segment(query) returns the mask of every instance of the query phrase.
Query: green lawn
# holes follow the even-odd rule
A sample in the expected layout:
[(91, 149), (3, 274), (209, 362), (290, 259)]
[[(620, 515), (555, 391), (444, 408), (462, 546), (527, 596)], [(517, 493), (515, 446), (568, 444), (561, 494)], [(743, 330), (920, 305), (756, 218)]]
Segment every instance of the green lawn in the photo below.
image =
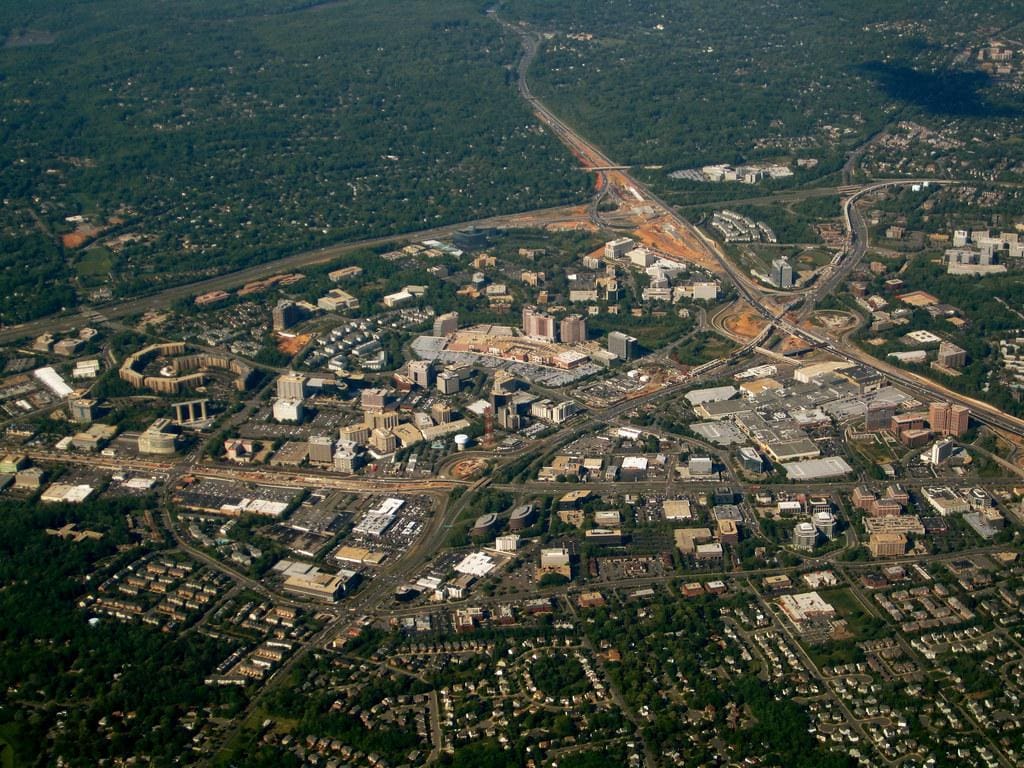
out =
[(94, 277), (103, 276), (109, 273), (113, 265), (113, 255), (108, 249), (101, 247), (94, 247), (85, 251), (77, 262), (75, 268), (80, 277)]

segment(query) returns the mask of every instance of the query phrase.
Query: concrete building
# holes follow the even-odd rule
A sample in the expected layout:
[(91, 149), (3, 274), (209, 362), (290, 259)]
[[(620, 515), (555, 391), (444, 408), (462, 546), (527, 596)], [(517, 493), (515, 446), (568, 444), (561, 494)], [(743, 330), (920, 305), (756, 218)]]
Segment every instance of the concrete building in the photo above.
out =
[(458, 330), (459, 322), (459, 317), (458, 312), (453, 311), (437, 316), (434, 321), (432, 332), (433, 336), (447, 336), (453, 334)]
[(326, 295), (318, 299), (317, 303), (317, 307), (325, 311), (336, 312), (345, 309), (356, 309), (359, 305), (359, 300), (347, 292), (339, 288), (335, 288), (328, 291)]
[(620, 359), (626, 361), (635, 359), (639, 353), (639, 344), (636, 338), (618, 331), (613, 331), (608, 334), (607, 344), (607, 348), (609, 352), (615, 355)]
[(307, 395), (307, 377), (297, 372), (288, 372), (280, 376), (277, 381), (277, 396), (280, 399), (291, 400), (303, 400)]
[(776, 259), (772, 261), (771, 281), (774, 286), (781, 289), (793, 288), (793, 273), (792, 266), (784, 259)]
[(896, 404), (882, 400), (876, 400), (871, 402), (867, 406), (865, 427), (866, 431), (873, 432), (886, 430), (890, 428), (896, 409)]
[(302, 400), (286, 399), (279, 399), (274, 402), (273, 409), (273, 417), (276, 421), (284, 423), (301, 423), (304, 417), (304, 406)]
[(94, 419), (97, 412), (96, 408), (97, 404), (94, 399), (84, 398), (69, 398), (68, 403), (69, 418), (72, 422), (80, 424), (90, 424)]
[(829, 540), (834, 539), (836, 524), (836, 516), (830, 511), (820, 511), (813, 513), (811, 523), (819, 533)]
[(513, 533), (500, 536), (495, 539), (495, 548), (498, 552), (507, 553), (515, 553), (518, 549), (521, 538), (518, 534)]
[(309, 438), (308, 443), (308, 457), (311, 464), (329, 465), (333, 463), (333, 453), (334, 443), (333, 439), (329, 436), (316, 435)]
[(414, 384), (423, 389), (427, 389), (432, 385), (434, 373), (432, 363), (427, 360), (413, 360), (408, 365), (408, 370)]
[(455, 394), (459, 392), (461, 383), (461, 378), (456, 372), (450, 371), (443, 371), (437, 375), (436, 386), (438, 392), (445, 395)]
[(620, 238), (606, 243), (604, 247), (604, 254), (607, 259), (617, 259), (623, 257), (634, 248), (635, 242), (629, 238)]
[(969, 409), (963, 406), (940, 402), (934, 402), (929, 405), (929, 423), (933, 432), (946, 436), (961, 437), (969, 428)]
[(804, 521), (797, 524), (794, 529), (793, 536), (794, 546), (799, 549), (806, 550), (813, 550), (817, 543), (818, 531), (812, 523)]
[(522, 311), (522, 330), (526, 336), (544, 341), (553, 342), (557, 341), (557, 329), (554, 318), (544, 313), (539, 312), (533, 307), (524, 307)]
[(175, 422), (180, 425), (193, 424), (205, 422), (209, 420), (207, 409), (208, 399), (198, 399), (172, 404), (175, 411)]
[(352, 473), (356, 472), (361, 464), (361, 458), (356, 449), (356, 444), (348, 441), (339, 441), (333, 457), (333, 465), (335, 470), (339, 472)]
[(272, 311), (272, 324), (273, 330), (278, 332), (284, 331), (308, 318), (310, 314), (305, 307), (291, 300), (285, 299), (281, 299), (275, 306)]
[(576, 344), (585, 342), (587, 338), (586, 320), (581, 315), (569, 315), (562, 319), (560, 323), (560, 336), (562, 343), (569, 344)]
[(348, 591), (357, 579), (358, 575), (355, 571), (343, 569), (336, 574), (330, 574), (315, 568), (305, 574), (297, 574), (289, 576), (285, 581), (283, 587), (285, 592), (325, 602), (335, 602)]
[(140, 453), (147, 454), (170, 455), (175, 453), (177, 435), (173, 430), (173, 425), (170, 419), (162, 418), (156, 420), (144, 431), (140, 435), (138, 439), (138, 449)]
[(379, 428), (373, 430), (370, 437), (370, 444), (374, 450), (381, 454), (390, 454), (397, 450), (398, 446), (397, 438), (392, 432)]
[(739, 457), (742, 468), (749, 472), (756, 473), (760, 473), (764, 471), (764, 464), (763, 459), (755, 447), (747, 446), (741, 448), (739, 452)]
[(952, 343), (944, 340), (939, 345), (936, 362), (940, 365), (952, 369), (958, 369), (963, 368), (966, 363), (967, 355), (967, 351)]
[(930, 462), (934, 467), (944, 463), (952, 456), (955, 445), (951, 437), (938, 441), (932, 445), (929, 455)]
[(366, 413), (381, 413), (385, 410), (387, 403), (387, 390), (380, 388), (369, 388), (361, 391), (360, 396), (360, 408)]
[(568, 579), (572, 579), (571, 556), (569, 550), (563, 547), (557, 548), (542, 549), (540, 555), (540, 564), (538, 575), (539, 576), (549, 573), (554, 573), (563, 576)]
[(908, 540), (906, 534), (899, 532), (880, 532), (878, 533), (872, 533), (869, 538), (868, 547), (873, 557), (890, 557), (903, 555), (906, 551)]

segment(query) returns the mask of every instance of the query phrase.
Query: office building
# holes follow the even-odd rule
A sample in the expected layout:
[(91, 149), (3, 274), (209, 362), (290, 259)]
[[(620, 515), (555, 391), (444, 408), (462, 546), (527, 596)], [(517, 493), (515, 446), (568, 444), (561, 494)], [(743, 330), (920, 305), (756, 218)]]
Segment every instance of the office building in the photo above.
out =
[(818, 532), (817, 528), (810, 522), (800, 522), (795, 526), (793, 536), (794, 545), (797, 549), (808, 550), (813, 550), (817, 542)]
[(453, 413), (453, 409), (445, 403), (438, 402), (431, 405), (430, 413), (435, 424), (447, 424), (452, 421)]
[(953, 455), (954, 443), (951, 438), (946, 438), (935, 443), (931, 448), (929, 457), (931, 465), (939, 465), (945, 462)]
[(940, 365), (952, 369), (956, 369), (963, 368), (966, 363), (967, 355), (966, 351), (953, 343), (946, 341), (942, 341), (938, 349), (937, 358), (936, 362)]
[(339, 288), (335, 288), (328, 291), (326, 295), (318, 299), (317, 303), (317, 307), (323, 310), (331, 312), (336, 312), (345, 309), (356, 309), (359, 305), (359, 300), (347, 292)]
[(520, 536), (514, 533), (496, 537), (495, 548), (498, 552), (507, 553), (515, 553), (518, 548), (520, 540)]
[(334, 440), (329, 436), (311, 436), (308, 441), (308, 452), (309, 462), (313, 464), (330, 465), (333, 461), (333, 452)]
[(304, 407), (301, 400), (283, 399), (277, 399), (273, 406), (273, 416), (276, 421), (287, 423), (300, 423), (304, 416)]
[(947, 436), (960, 437), (968, 430), (969, 422), (969, 409), (963, 406), (940, 402), (935, 402), (929, 405), (929, 423), (932, 431)]
[(380, 388), (369, 388), (361, 391), (360, 396), (360, 406), (363, 411), (367, 413), (379, 413), (385, 410), (387, 403), (387, 390)]
[(569, 315), (562, 319), (560, 323), (560, 336), (562, 343), (569, 344), (576, 344), (585, 342), (587, 338), (586, 320), (581, 315)]
[(877, 400), (867, 404), (865, 429), (870, 432), (881, 431), (889, 429), (896, 410), (896, 405), (890, 402), (882, 400)]
[(834, 539), (836, 524), (836, 518), (831, 511), (818, 511), (812, 514), (812, 526), (828, 540)]
[(272, 311), (272, 325), (274, 331), (284, 331), (293, 326), (303, 321), (309, 316), (309, 312), (302, 306), (291, 300), (281, 299), (275, 306)]
[(90, 424), (94, 419), (96, 415), (96, 400), (85, 398), (70, 398), (68, 402), (69, 417), (72, 422), (80, 424)]
[(615, 355), (620, 359), (626, 361), (635, 359), (638, 355), (639, 351), (639, 344), (636, 338), (618, 331), (613, 331), (608, 334), (607, 348), (609, 352)]
[(868, 547), (873, 557), (886, 557), (899, 556), (905, 553), (908, 540), (905, 534), (901, 532), (879, 532), (877, 533), (872, 533), (869, 538)]
[(524, 307), (522, 311), (522, 328), (524, 335), (538, 340), (553, 342), (557, 341), (557, 330), (554, 318), (546, 314), (538, 312), (534, 307)]
[(333, 461), (334, 469), (339, 472), (349, 473), (353, 473), (357, 471), (361, 463), (361, 458), (357, 452), (355, 443), (344, 441), (340, 441), (334, 454)]
[(438, 316), (434, 319), (432, 334), (435, 336), (447, 336), (454, 333), (458, 330), (459, 320), (458, 312), (453, 311)]
[(314, 568), (305, 574), (297, 574), (289, 576), (284, 582), (283, 587), (285, 592), (325, 602), (335, 602), (348, 591), (358, 578), (358, 574), (353, 570), (342, 569), (336, 574), (325, 573)]
[(408, 363), (408, 370), (414, 384), (419, 387), (427, 390), (433, 382), (433, 367), (431, 362), (427, 360), (415, 360)]
[(776, 259), (772, 261), (771, 281), (774, 286), (781, 289), (793, 288), (793, 271), (789, 262), (784, 259)]
[(307, 377), (301, 374), (294, 372), (289, 372), (280, 376), (277, 381), (277, 396), (280, 399), (291, 400), (303, 400), (307, 395)]
[(447, 395), (458, 393), (460, 389), (461, 379), (459, 375), (452, 371), (443, 371), (437, 376), (436, 383), (437, 391), (442, 394)]
[(748, 446), (740, 449), (739, 454), (739, 459), (744, 470), (754, 473), (761, 473), (764, 469), (762, 456), (759, 453), (756, 448)]
[(629, 238), (620, 238), (606, 243), (604, 247), (604, 252), (605, 258), (612, 259), (617, 259), (622, 257), (634, 248), (635, 242)]
[(177, 436), (173, 430), (172, 422), (168, 419), (162, 418), (154, 421), (138, 438), (138, 449), (140, 453), (147, 454), (170, 455), (175, 453)]

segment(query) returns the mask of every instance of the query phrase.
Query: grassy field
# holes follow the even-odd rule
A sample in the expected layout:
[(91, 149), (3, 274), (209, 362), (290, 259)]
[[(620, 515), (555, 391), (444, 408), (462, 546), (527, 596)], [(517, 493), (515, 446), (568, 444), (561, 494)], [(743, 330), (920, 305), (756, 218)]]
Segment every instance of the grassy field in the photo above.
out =
[(85, 251), (77, 262), (75, 268), (80, 277), (97, 277), (106, 275), (111, 269), (113, 265), (113, 255), (108, 249), (101, 247), (95, 247)]

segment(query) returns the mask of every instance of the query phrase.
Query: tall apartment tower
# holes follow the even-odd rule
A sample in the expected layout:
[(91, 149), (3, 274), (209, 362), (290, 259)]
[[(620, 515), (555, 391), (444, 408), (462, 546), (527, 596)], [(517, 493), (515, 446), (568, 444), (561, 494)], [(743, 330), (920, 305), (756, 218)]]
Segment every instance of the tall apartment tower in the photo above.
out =
[(571, 344), (576, 344), (585, 342), (587, 338), (586, 320), (581, 315), (569, 315), (562, 319), (560, 323), (560, 336), (562, 343)]
[(307, 379), (304, 375), (294, 372), (289, 372), (279, 377), (277, 383), (277, 398), (284, 400), (291, 400), (302, 401), (306, 396), (306, 389)]
[(524, 307), (522, 314), (522, 329), (524, 334), (529, 337), (545, 341), (554, 342), (558, 340), (557, 331), (554, 318), (546, 314), (538, 312), (532, 307)]

